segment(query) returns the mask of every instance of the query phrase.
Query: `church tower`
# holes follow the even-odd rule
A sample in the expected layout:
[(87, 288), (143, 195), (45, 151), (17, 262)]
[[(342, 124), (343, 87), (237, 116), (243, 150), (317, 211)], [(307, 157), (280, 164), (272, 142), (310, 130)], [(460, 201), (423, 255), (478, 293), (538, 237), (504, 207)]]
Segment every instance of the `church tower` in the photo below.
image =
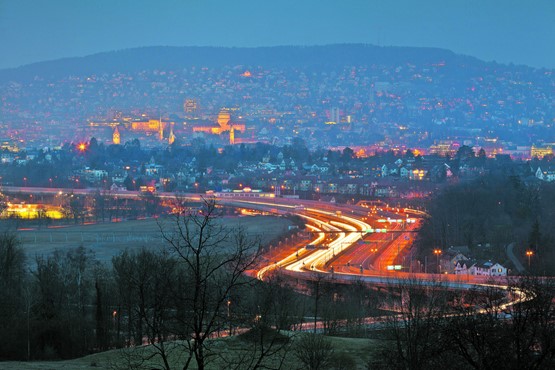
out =
[(176, 138), (173, 131), (173, 124), (171, 124), (170, 129), (169, 138), (168, 136), (168, 141), (169, 145), (171, 145), (175, 142), (175, 138)]
[(233, 126), (232, 126), (229, 132), (229, 143), (230, 145), (234, 145), (235, 143), (235, 136), (234, 132), (235, 130)]
[(113, 134), (112, 140), (113, 144), (118, 145), (122, 142), (121, 141), (120, 133), (117, 126), (116, 126), (114, 131)]
[(161, 140), (161, 142), (164, 138), (164, 125), (161, 117), (160, 116), (159, 125), (159, 140)]

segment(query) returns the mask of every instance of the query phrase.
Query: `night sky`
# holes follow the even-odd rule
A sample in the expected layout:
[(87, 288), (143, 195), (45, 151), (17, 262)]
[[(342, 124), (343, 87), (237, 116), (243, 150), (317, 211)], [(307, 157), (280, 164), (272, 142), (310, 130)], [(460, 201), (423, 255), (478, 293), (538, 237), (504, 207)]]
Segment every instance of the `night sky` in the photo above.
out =
[(41, 0), (0, 0), (0, 43), (2, 50), (0, 68), (13, 67), (34, 62), (142, 46), (235, 46), (318, 45), (336, 43), (368, 43), (380, 45), (441, 47), (489, 61), (555, 68), (555, 0), (549, 0), (326, 0)]

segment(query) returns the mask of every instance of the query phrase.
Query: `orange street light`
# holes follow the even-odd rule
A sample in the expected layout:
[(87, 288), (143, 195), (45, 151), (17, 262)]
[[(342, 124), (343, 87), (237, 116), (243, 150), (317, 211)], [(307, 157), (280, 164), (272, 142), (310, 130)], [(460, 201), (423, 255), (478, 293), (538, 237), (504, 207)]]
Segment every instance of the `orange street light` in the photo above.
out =
[(535, 253), (531, 250), (527, 250), (526, 253), (527, 258), (528, 256), (528, 266), (530, 269), (530, 262), (531, 258), (534, 254)]
[(84, 152), (85, 151), (87, 147), (86, 143), (82, 143), (84, 142), (78, 144), (77, 148), (80, 152)]
[(442, 253), (442, 250), (440, 249), (434, 249), (433, 252), (436, 256), (438, 268), (438, 273), (441, 273), (440, 265), (439, 261), (439, 257)]

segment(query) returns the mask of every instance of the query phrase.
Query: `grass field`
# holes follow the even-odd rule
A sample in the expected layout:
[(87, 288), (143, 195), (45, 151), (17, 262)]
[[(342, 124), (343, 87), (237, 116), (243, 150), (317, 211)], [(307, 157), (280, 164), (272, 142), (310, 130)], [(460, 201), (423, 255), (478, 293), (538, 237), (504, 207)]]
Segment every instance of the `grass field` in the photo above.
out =
[[(22, 243), (24, 249), (31, 260), (36, 255), (49, 254), (56, 250), (62, 250), (82, 246), (93, 251), (97, 259), (101, 261), (110, 261), (113, 256), (117, 255), (126, 249), (136, 249), (144, 247), (153, 248), (159, 248), (164, 246), (160, 231), (159, 222), (166, 227), (172, 222), (168, 219), (145, 219), (111, 223), (104, 223), (84, 225), (75, 225), (53, 228), (31, 229), (18, 229), (17, 234)], [(291, 222), (284, 218), (268, 216), (253, 216), (249, 217), (227, 217), (216, 220), (232, 230), (242, 226), (249, 235), (260, 237), (262, 243), (267, 243), (286, 231)]]
[[(122, 368), (128, 350), (111, 350), (71, 360), (61, 361), (14, 362), (0, 362), (0, 369), (9, 370), (27, 369), (31, 370), (86, 369), (100, 369), (104, 370)], [(342, 358), (345, 362), (349, 362), (357, 369), (366, 369), (373, 348), (378, 344), (377, 340), (332, 337), (328, 337), (333, 346), (335, 356)], [(226, 338), (216, 339), (210, 346), (216, 353), (228, 354), (245, 350), (246, 343), (235, 336)], [(286, 353), (286, 359), (282, 368), (290, 370), (302, 369), (303, 367), (294, 356), (293, 349)], [(224, 370), (227, 366), (220, 360), (216, 359), (206, 368), (212, 370)], [(183, 365), (182, 359), (177, 361), (178, 356), (172, 356), (171, 361), (172, 368), (180, 369)], [(160, 363), (153, 361), (144, 364), (144, 369), (161, 369)], [(149, 354), (149, 347), (144, 347), (140, 349)], [(293, 347), (298, 339), (293, 338)], [(343, 369), (354, 369), (344, 365)], [(193, 364), (192, 369), (196, 368)]]

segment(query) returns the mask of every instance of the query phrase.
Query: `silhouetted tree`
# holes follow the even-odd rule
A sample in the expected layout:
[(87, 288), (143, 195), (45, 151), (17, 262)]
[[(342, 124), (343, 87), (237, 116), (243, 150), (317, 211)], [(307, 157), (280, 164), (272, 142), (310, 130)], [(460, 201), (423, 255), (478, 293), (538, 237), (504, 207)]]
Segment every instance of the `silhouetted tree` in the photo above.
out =
[(313, 333), (308, 333), (302, 335), (296, 342), (294, 348), (294, 354), (298, 361), (304, 365), (303, 369), (314, 370), (320, 370), (327, 369), (332, 364), (334, 352), (333, 345), (329, 339), (321, 335)]
[(188, 369), (193, 358), (198, 369), (203, 370), (210, 359), (209, 344), (207, 339), (224, 328), (227, 321), (227, 300), (231, 293), (250, 281), (242, 276), (254, 263), (259, 254), (260, 248), (259, 242), (250, 238), (241, 230), (231, 231), (217, 221), (218, 209), (213, 199), (204, 199), (201, 211), (188, 214), (177, 214), (171, 225), (161, 224), (162, 236), (167, 243), (170, 251), (175, 254), (184, 272), (189, 289), (180, 290), (176, 296), (181, 315), (176, 318), (179, 329), (178, 336), (184, 339), (183, 344), (187, 360), (182, 368)]

